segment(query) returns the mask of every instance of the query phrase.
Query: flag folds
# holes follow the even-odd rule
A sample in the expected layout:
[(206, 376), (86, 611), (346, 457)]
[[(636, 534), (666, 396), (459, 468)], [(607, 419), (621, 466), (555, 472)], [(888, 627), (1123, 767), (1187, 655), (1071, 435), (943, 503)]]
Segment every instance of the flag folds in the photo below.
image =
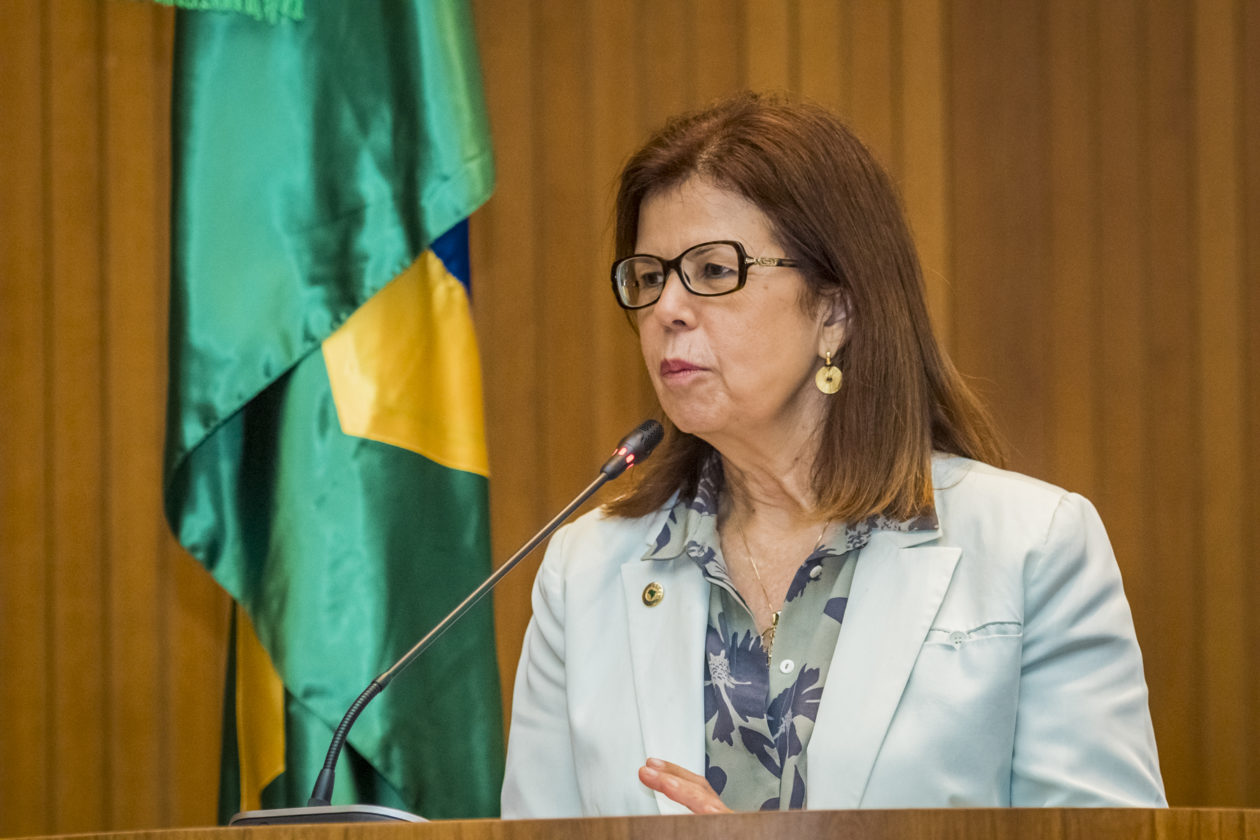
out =
[[(225, 810), (304, 804), (337, 721), (360, 691), (489, 574), (487, 478), (479, 369), (468, 304), (467, 216), (490, 195), (493, 167), (469, 10), (458, 0), (305, 1), (303, 20), (266, 23), (238, 14), (179, 11), (176, 38), (170, 366), (165, 493), (167, 518), (180, 541), (238, 602), (225, 742)], [(472, 612), (366, 710), (351, 733), (334, 799), (380, 803), (435, 817), (494, 816), (502, 768), (502, 720), (489, 603)]]

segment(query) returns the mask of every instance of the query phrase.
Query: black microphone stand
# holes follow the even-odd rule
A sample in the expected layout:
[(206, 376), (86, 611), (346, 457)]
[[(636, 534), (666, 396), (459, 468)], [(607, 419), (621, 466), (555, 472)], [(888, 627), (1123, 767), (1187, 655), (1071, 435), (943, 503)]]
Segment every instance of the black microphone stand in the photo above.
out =
[(335, 778), (335, 766), (351, 727), (366, 705), (386, 688), (394, 678), (411, 664), (438, 638), (486, 595), (523, 559), (528, 555), (602, 486), (648, 456), (663, 437), (663, 429), (657, 421), (648, 419), (643, 422), (620, 442), (617, 448), (601, 468), (598, 476), (550, 521), (387, 670), (375, 678), (350, 706), (334, 733), (326, 758), (306, 807), (239, 812), (229, 822), (229, 826), (366, 822), (423, 822), (423, 818), (401, 810), (375, 805), (353, 805), (335, 806), (330, 804)]

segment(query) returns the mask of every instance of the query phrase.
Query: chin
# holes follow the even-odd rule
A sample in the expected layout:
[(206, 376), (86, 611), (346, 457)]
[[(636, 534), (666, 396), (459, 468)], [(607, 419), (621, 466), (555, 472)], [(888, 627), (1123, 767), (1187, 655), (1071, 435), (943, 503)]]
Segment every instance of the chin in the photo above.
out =
[(721, 404), (715, 405), (708, 402), (694, 399), (680, 399), (677, 394), (672, 394), (667, 391), (663, 394), (659, 388), (657, 392), (658, 401), (665, 415), (679, 431), (708, 440), (711, 434), (721, 435), (730, 426), (730, 415)]
[(720, 433), (725, 424), (717, 423), (714, 418), (700, 417), (684, 412), (676, 414), (667, 409), (665, 413), (676, 428), (681, 432), (699, 437), (706, 440), (714, 433)]

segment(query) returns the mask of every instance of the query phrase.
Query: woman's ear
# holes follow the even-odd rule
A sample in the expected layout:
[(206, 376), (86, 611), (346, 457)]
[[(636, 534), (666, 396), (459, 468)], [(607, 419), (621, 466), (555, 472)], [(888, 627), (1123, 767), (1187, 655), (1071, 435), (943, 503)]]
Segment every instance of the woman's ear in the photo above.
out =
[(849, 317), (849, 308), (845, 299), (841, 295), (823, 303), (822, 321), (820, 333), (819, 357), (825, 357), (828, 352), (836, 355), (846, 342), (848, 337)]

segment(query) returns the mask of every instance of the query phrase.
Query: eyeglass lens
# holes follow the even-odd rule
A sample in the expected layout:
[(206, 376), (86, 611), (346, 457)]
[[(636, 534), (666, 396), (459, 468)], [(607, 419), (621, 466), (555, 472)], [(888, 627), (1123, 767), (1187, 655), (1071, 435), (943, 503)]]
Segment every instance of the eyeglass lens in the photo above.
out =
[(693, 294), (709, 296), (728, 293), (739, 287), (743, 265), (742, 255), (732, 243), (703, 243), (691, 248), (669, 263), (655, 256), (634, 256), (619, 263), (617, 269), (617, 291), (623, 302), (630, 307), (646, 306), (658, 299), (665, 285), (669, 268), (676, 264), (682, 275), (683, 283)]

